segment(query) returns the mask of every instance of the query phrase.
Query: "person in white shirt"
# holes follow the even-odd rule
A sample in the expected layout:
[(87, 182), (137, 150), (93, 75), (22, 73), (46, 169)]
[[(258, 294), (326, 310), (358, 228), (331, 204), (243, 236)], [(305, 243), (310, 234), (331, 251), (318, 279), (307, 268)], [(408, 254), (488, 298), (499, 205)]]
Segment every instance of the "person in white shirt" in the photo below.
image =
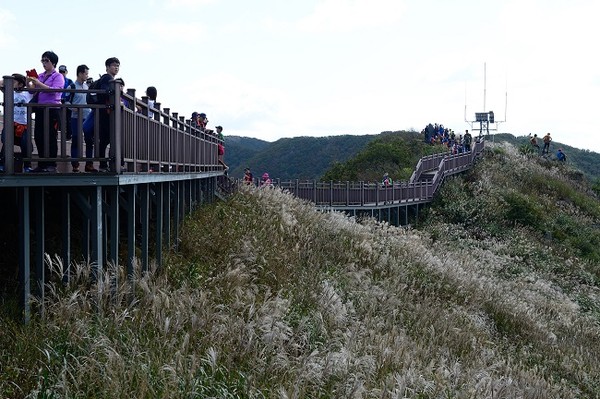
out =
[[(72, 135), (71, 150), (71, 158), (79, 158), (79, 142), (81, 139), (83, 131), (82, 126), (84, 121), (91, 112), (91, 108), (72, 108), (70, 122)], [(89, 88), (87, 81), (89, 74), (89, 69), (85, 64), (77, 66), (77, 80), (68, 88), (83, 90), (88, 90)], [(69, 93), (69, 96), (66, 101), (74, 105), (82, 105), (86, 104), (86, 92), (80, 92), (76, 93)], [(79, 161), (71, 161), (73, 173), (78, 173), (80, 164)], [(88, 157), (92, 157), (92, 146), (87, 155)], [(81, 125), (79, 125), (79, 113), (82, 112)]]
[[(33, 95), (26, 90), (26, 77), (22, 74), (12, 74), (14, 87), (14, 112), (13, 116), (14, 122), (14, 144), (20, 146), (21, 150), (21, 154), (25, 157), (30, 157), (29, 147), (28, 142), (29, 138), (27, 128), (27, 107), (21, 104), (29, 103)], [(4, 144), (5, 140), (5, 132), (2, 128), (1, 139), (3, 144), (0, 153), (0, 172), (4, 172), (5, 152)], [(23, 167), (23, 171), (27, 172), (31, 172), (31, 162), (25, 161)], [(0, 88), (4, 88), (4, 81), (0, 79)]]
[[(156, 103), (157, 93), (157, 89), (153, 86), (149, 86), (146, 90), (146, 95), (148, 98), (148, 105), (149, 109), (154, 107)], [(154, 114), (152, 111), (148, 110), (148, 116), (150, 119), (154, 119)]]

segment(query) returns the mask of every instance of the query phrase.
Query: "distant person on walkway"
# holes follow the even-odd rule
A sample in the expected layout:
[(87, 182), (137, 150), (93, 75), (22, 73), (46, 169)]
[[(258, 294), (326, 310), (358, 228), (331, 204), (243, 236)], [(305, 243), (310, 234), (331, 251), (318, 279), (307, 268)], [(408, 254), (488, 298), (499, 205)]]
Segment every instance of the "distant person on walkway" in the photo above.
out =
[(224, 137), (222, 133), (223, 127), (221, 126), (217, 126), (216, 129), (217, 134), (219, 139), (222, 141), (218, 143), (218, 161), (223, 167), (225, 172), (227, 172), (229, 168), (224, 162), (225, 147), (224, 146)]
[(385, 193), (384, 204), (387, 204), (388, 202), (388, 188), (391, 188), (393, 183), (391, 178), (390, 178), (388, 173), (386, 172), (383, 177), (382, 182), (382, 188), (384, 188)]
[(272, 181), (270, 178), (268, 173), (266, 171), (262, 176), (262, 178), (260, 184), (261, 187), (268, 187), (272, 186)]
[(566, 162), (566, 156), (564, 152), (563, 152), (561, 148), (559, 148), (556, 154), (556, 156), (559, 162)]
[(195, 128), (199, 128), (198, 121), (198, 112), (194, 111), (191, 116), (191, 121), (190, 119), (191, 125), (191, 126)]
[(544, 153), (547, 154), (549, 153), (549, 147), (552, 140), (552, 139), (549, 132), (543, 138), (544, 146), (542, 151), (543, 155)]
[[(72, 108), (70, 123), (72, 136), (71, 151), (71, 158), (77, 158), (80, 156), (79, 151), (79, 143), (81, 139), (83, 130), (81, 126), (78, 125), (78, 118), (80, 111), (82, 116), (82, 123), (87, 118), (91, 111), (91, 108)], [(89, 68), (85, 65), (79, 65), (77, 68), (77, 77), (75, 82), (70, 87), (74, 89), (84, 90), (88, 90), (87, 80), (89, 75)], [(83, 92), (79, 93), (71, 93), (66, 102), (76, 105), (82, 105), (87, 104), (86, 99), (86, 93)], [(78, 173), (80, 165), (78, 161), (72, 161), (72, 173)], [(87, 156), (92, 157), (93, 146), (88, 150), (86, 145)]]
[(386, 172), (383, 177), (382, 182), (382, 187), (388, 188), (389, 187), (392, 185), (392, 179), (390, 178), (388, 173)]
[(464, 142), (464, 148), (465, 152), (470, 152), (471, 150), (472, 137), (468, 130), (465, 130), (465, 133), (463, 138)]
[(540, 153), (540, 147), (537, 141), (537, 134), (534, 134), (532, 138), (531, 136), (530, 143), (531, 144), (533, 148), (534, 147), (537, 154), (538, 156)]
[[(34, 138), (38, 153), (40, 158), (57, 158), (58, 150), (58, 130), (60, 121), (58, 105), (56, 108), (52, 107), (47, 108), (43, 107), (36, 107), (32, 109), (35, 114)], [(29, 88), (38, 89), (64, 89), (64, 77), (55, 69), (59, 59), (58, 55), (51, 51), (45, 51), (41, 57), (41, 61), (44, 71), (43, 73), (37, 76), (27, 76), (27, 84)], [(33, 101), (42, 104), (46, 104), (57, 105), (61, 104), (61, 92), (39, 92), (33, 94)], [(40, 160), (33, 172), (56, 172), (56, 161), (44, 161)], [(45, 110), (48, 110), (48, 125), (44, 125), (45, 117), (44, 119)], [(48, 141), (45, 140), (44, 133), (46, 129), (48, 132)]]
[(198, 121), (199, 129), (206, 133), (213, 135), (216, 135), (214, 130), (210, 129), (207, 128), (207, 127), (209, 120), (208, 121), (207, 116), (205, 113), (201, 113), (199, 114), (198, 115)]
[(208, 123), (208, 121), (207, 117), (205, 113), (199, 113), (198, 116), (197, 120), (198, 128), (203, 131), (205, 131)]
[[(20, 146), (22, 157), (29, 157), (28, 135), (27, 122), (27, 110), (26, 106), (20, 106), (17, 104), (24, 104), (29, 102), (32, 98), (32, 94), (25, 90), (26, 84), (26, 77), (22, 74), (12, 74), (14, 91), (13, 97), (14, 105), (14, 112), (13, 116), (14, 124), (14, 144)], [(4, 172), (5, 152), (5, 131), (3, 127), (1, 135), (2, 147), (0, 151), (0, 172)], [(23, 172), (31, 172), (31, 162), (24, 162)], [(0, 79), (0, 88), (4, 88), (4, 82)]]
[[(146, 90), (146, 95), (148, 98), (148, 107), (150, 108), (154, 108), (156, 103), (157, 95), (157, 91), (156, 87), (152, 86), (149, 86)], [(154, 114), (152, 111), (148, 110), (148, 116), (150, 119), (154, 119)]]
[(253, 184), (253, 176), (249, 168), (245, 168), (244, 172), (244, 176), (243, 180), (245, 184), (249, 185)]

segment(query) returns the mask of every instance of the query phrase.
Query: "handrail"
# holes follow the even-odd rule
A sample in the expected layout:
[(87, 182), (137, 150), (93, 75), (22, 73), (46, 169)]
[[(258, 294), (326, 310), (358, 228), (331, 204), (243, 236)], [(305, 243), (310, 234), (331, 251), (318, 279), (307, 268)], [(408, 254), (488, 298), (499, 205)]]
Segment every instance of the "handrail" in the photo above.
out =
[[(218, 161), (218, 144), (223, 141), (216, 135), (199, 129), (192, 125), (192, 121), (167, 108), (162, 108), (159, 102), (150, 108), (147, 98), (136, 99), (134, 89), (129, 89), (126, 93), (122, 93), (119, 85), (113, 79), (108, 90), (56, 89), (32, 89), (31, 92), (103, 93), (107, 95), (109, 100), (107, 104), (76, 105), (72, 104), (42, 104), (34, 103), (20, 104), (27, 107), (29, 148), (23, 159), (29, 161), (52, 161), (66, 166), (72, 162), (107, 161), (113, 174), (122, 173), (121, 164), (130, 172), (156, 171), (167, 172), (192, 172), (223, 171)], [(31, 116), (34, 108), (42, 110), (39, 117), (48, 122), (50, 109), (57, 109), (61, 126), (67, 126), (67, 108), (90, 108), (95, 114), (93, 141), (94, 150), (99, 147), (100, 128), (99, 119), (100, 113), (109, 113), (110, 144), (108, 155), (94, 153), (93, 158), (78, 157), (72, 159), (70, 148), (64, 135), (67, 129), (62, 129), (58, 136), (58, 150), (56, 158), (51, 158), (46, 147), (45, 154), (32, 155), (35, 119)], [(5, 174), (15, 174), (13, 161), (14, 155), (14, 140), (13, 121), (14, 109), (12, 76), (4, 76), (4, 100), (3, 123), (5, 130)], [(77, 122), (77, 129), (80, 133), (78, 146), (79, 154), (84, 154), (83, 121), (80, 113)], [(44, 123), (44, 141), (49, 144), (51, 138), (48, 123)], [(114, 112), (115, 108), (121, 112)]]

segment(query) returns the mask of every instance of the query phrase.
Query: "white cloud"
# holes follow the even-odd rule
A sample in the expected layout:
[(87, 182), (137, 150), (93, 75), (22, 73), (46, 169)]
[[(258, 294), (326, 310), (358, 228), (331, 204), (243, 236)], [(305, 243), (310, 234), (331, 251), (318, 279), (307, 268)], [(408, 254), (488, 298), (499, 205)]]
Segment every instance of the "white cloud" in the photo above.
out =
[(399, 23), (403, 16), (404, 8), (404, 3), (400, 0), (325, 0), (317, 5), (313, 13), (307, 17), (299, 21), (297, 25), (300, 30), (316, 33), (321, 32), (347, 32), (359, 29), (390, 25), (391, 24)]
[(165, 4), (166, 8), (183, 8), (198, 7), (215, 2), (217, 0), (167, 0)]
[(207, 30), (203, 25), (196, 23), (189, 23), (157, 21), (148, 21), (138, 21), (125, 24), (120, 30), (121, 35), (128, 38), (133, 45), (140, 50), (148, 52), (153, 51), (164, 46), (169, 46), (182, 44), (198, 43), (207, 38)]
[(0, 48), (7, 48), (11, 47), (16, 43), (16, 39), (13, 34), (16, 30), (16, 19), (15, 15), (8, 10), (0, 9)]

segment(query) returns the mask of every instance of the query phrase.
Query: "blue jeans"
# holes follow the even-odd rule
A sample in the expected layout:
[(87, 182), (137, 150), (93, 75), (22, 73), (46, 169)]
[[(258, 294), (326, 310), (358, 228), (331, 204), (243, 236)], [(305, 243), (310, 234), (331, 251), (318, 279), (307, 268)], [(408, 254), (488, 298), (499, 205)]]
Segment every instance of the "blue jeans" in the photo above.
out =
[[(85, 150), (85, 158), (93, 158), (93, 154), (94, 136), (93, 130), (90, 132), (81, 131), (84, 130), (78, 126), (78, 118), (71, 118), (71, 130), (72, 134), (71, 149), (71, 158), (80, 158), (79, 149), (79, 141), (83, 135), (83, 137), (86, 145)], [(72, 166), (79, 166), (79, 161), (72, 161)]]

